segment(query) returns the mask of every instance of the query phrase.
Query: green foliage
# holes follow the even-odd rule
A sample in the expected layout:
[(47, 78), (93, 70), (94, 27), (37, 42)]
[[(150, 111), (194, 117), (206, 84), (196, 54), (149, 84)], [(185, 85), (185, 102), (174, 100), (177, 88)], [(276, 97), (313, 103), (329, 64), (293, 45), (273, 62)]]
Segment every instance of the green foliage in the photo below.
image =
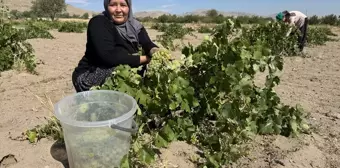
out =
[[(27, 11), (23, 11), (23, 12), (16, 10), (11, 10), (10, 12), (10, 16), (12, 19), (16, 19), (31, 18), (35, 19), (39, 16), (40, 17), (45, 16), (35, 11), (31, 11), (33, 10)], [(89, 14), (87, 13), (82, 14), (84, 15), (75, 15), (77, 14), (70, 15), (70, 14), (66, 12), (61, 12), (63, 13), (57, 13), (55, 18), (72, 18), (83, 19), (87, 19), (89, 18)]]
[(28, 18), (36, 19), (37, 18), (37, 14), (35, 12), (31, 11), (22, 11), (24, 12), (19, 12), (15, 13), (14, 17), (19, 18), (17, 19)]
[(87, 23), (83, 22), (62, 22), (62, 23), (59, 29), (57, 30), (60, 32), (67, 32), (82, 33), (87, 26)]
[(282, 54), (293, 56), (291, 55), (296, 55), (298, 51), (296, 47), (295, 46), (297, 43), (298, 35), (299, 31), (295, 28), (294, 28), (290, 36), (286, 37), (287, 32), (288, 32), (290, 27), (287, 25), (283, 23), (279, 22), (270, 22), (266, 24), (263, 24), (255, 25), (249, 28), (243, 28), (244, 32), (242, 37), (246, 39), (250, 43), (246, 45), (254, 45), (259, 41), (263, 41), (267, 42), (268, 47), (272, 50), (272, 54), (277, 55), (284, 55)]
[(157, 31), (164, 32), (168, 26), (167, 24), (157, 23), (156, 23), (152, 25), (151, 28), (152, 29), (159, 30)]
[(60, 14), (64, 11), (66, 10), (66, 5), (65, 0), (34, 0), (36, 1), (32, 1), (32, 4), (31, 11), (37, 15), (37, 16), (41, 16), (50, 17), (52, 21), (56, 18), (58, 14)]
[(54, 39), (54, 38), (50, 33), (48, 30), (50, 29), (50, 27), (44, 23), (40, 22), (28, 21), (25, 25), (24, 31), (22, 31), (23, 35), (26, 39), (42, 38), (49, 39)]
[[(273, 55), (282, 49), (275, 49), (265, 38), (259, 38), (253, 43), (248, 33), (242, 34), (243, 30), (239, 24), (228, 21), (216, 27), (212, 34), (212, 39), (208, 38), (197, 47), (189, 45), (182, 50), (184, 58), (169, 62), (170, 53), (162, 50), (155, 54), (144, 79), (137, 74), (137, 68), (131, 68), (125, 65), (118, 66), (104, 84), (93, 89), (115, 90), (127, 93), (137, 100), (141, 108), (137, 116), (137, 122), (141, 126), (139, 132), (134, 138), (130, 153), (122, 162), (127, 167), (146, 166), (153, 163), (158, 149), (168, 146), (174, 140), (184, 140), (197, 146), (203, 151), (204, 162), (196, 164), (211, 167), (221, 167), (230, 163), (245, 154), (245, 144), (254, 134), (281, 134), (287, 136), (297, 136), (300, 132), (305, 131), (308, 126), (304, 120), (304, 114), (299, 106), (293, 107), (282, 104), (273, 87), (279, 84), (280, 80), (276, 73), (283, 69), (283, 60), (281, 55)], [(264, 87), (255, 86), (254, 82), (256, 73), (264, 71), (268, 68), (268, 72)], [(250, 31), (253, 36), (255, 32), (261, 37), (262, 31)], [(266, 25), (257, 29), (261, 30), (275, 25)]]
[(328, 41), (332, 41), (336, 40), (329, 37), (330, 36), (338, 36), (332, 32), (329, 28), (323, 27), (311, 27), (313, 28), (309, 28), (307, 32), (307, 39), (308, 43), (310, 46), (317, 45), (322, 45), (326, 43)]
[(72, 18), (72, 16), (67, 12), (63, 12), (63, 13), (58, 15), (59, 18)]
[(209, 10), (206, 12), (206, 16), (209, 17), (213, 18), (211, 17), (217, 17), (219, 14), (217, 10), (213, 9)]
[(89, 14), (88, 13), (84, 13), (81, 17), (81, 18), (86, 19), (90, 18), (89, 17)]
[[(121, 65), (116, 67), (111, 76), (107, 78), (104, 84), (100, 86), (95, 86), (90, 90), (114, 90), (126, 93), (134, 97), (137, 101), (140, 107), (137, 112), (136, 120), (139, 126), (138, 134), (133, 135), (132, 146), (129, 153), (121, 161), (121, 167), (147, 167), (155, 162), (157, 154), (161, 148), (166, 148), (172, 141), (183, 140), (198, 147), (202, 152), (201, 159), (195, 163), (199, 166), (216, 167), (224, 167), (247, 153), (247, 142), (257, 134), (280, 134), (286, 136), (297, 136), (301, 133), (308, 132), (309, 127), (305, 120), (306, 115), (300, 105), (290, 106), (283, 104), (274, 89), (281, 82), (277, 72), (283, 71), (283, 55), (294, 53), (298, 33), (287, 37), (288, 26), (279, 22), (263, 24), (247, 28), (241, 27), (240, 23), (229, 20), (213, 28), (210, 38), (206, 37), (204, 41), (196, 47), (189, 45), (182, 49), (182, 58), (170, 61), (171, 56), (170, 51), (162, 49), (153, 54), (152, 60), (148, 65), (148, 69), (144, 78), (138, 74), (140, 68), (132, 68), (127, 65)], [(50, 127), (40, 127), (40, 134), (36, 128), (25, 133), (32, 142), (41, 135), (44, 137), (51, 136), (62, 139), (61, 129), (55, 132), (48, 131), (59, 124), (50, 125)], [(182, 38), (190, 30), (182, 31), (183, 27), (173, 25), (166, 28), (164, 34), (170, 38)], [(263, 87), (255, 85), (255, 75), (267, 72)], [(331, 34), (327, 29), (322, 28), (318, 30)]]
[(339, 36), (333, 32), (332, 31), (329, 27), (319, 27), (319, 30), (325, 32), (326, 35), (331, 36)]
[(38, 20), (36, 21), (35, 22), (35, 23), (40, 25), (46, 29), (50, 30), (53, 29), (58, 29), (62, 26), (63, 22), (57, 21), (50, 21), (42, 20)]
[(31, 25), (37, 27), (41, 28), (39, 29), (50, 30), (55, 29), (59, 29), (61, 26), (63, 22), (55, 21), (50, 21), (46, 20), (36, 19), (36, 20), (14, 21), (11, 22), (14, 24), (15, 24), (15, 26), (20, 28), (20, 27), (24, 28), (29, 26)]
[(320, 24), (321, 22), (317, 15), (312, 15), (314, 16), (309, 17), (309, 24), (314, 25)]
[[(268, 17), (254, 16), (238, 16), (236, 17), (224, 16), (218, 13), (216, 10), (212, 9), (207, 11), (205, 16), (193, 15), (178, 16), (176, 15), (162, 15), (157, 18), (148, 17), (138, 18), (140, 21), (145, 22), (167, 23), (215, 23), (219, 24), (229, 19), (234, 19), (242, 24), (262, 24), (266, 23), (270, 21), (274, 21), (273, 18)], [(332, 25), (335, 26), (340, 25), (340, 17), (337, 16), (333, 14), (332, 14), (321, 17), (316, 16), (316, 15), (309, 17), (309, 24), (315, 25), (320, 24)]]
[(339, 21), (337, 16), (333, 14), (329, 15), (325, 15), (327, 16), (322, 17), (320, 22), (321, 24), (334, 25), (339, 25)]
[(18, 19), (22, 17), (21, 12), (20, 12), (17, 10), (11, 10), (10, 12), (10, 16), (15, 19)]
[(176, 39), (183, 39), (185, 35), (189, 35), (194, 36), (193, 31), (195, 31), (191, 28), (189, 28), (183, 27), (183, 25), (175, 23), (171, 23), (173, 24), (166, 25), (162, 25), (158, 27), (160, 30), (164, 32), (162, 35), (158, 35), (156, 36), (157, 40), (158, 41), (160, 42), (162, 46), (170, 50), (174, 50), (178, 48), (178, 46), (174, 45), (173, 41)]
[(33, 54), (33, 49), (31, 45), (27, 42), (25, 40), (26, 37), (22, 35), (22, 34), (19, 29), (13, 28), (13, 26), (9, 21), (8, 23), (1, 20), (0, 23), (0, 72), (14, 68), (24, 68), (28, 70), (30, 72), (35, 73), (35, 70), (34, 70), (36, 66), (35, 57)]
[(197, 31), (200, 33), (211, 33), (214, 31), (212, 29), (207, 26), (200, 26)]
[[(229, 19), (230, 19), (234, 18), (229, 16), (224, 16), (218, 13), (216, 10), (213, 9), (208, 11), (207, 12), (205, 16), (193, 15), (178, 16), (176, 15), (162, 15), (157, 18), (146, 17), (144, 18), (138, 18), (140, 21), (145, 22), (167, 23), (217, 23), (221, 23)], [(274, 20), (271, 18), (269, 18), (257, 16), (240, 16), (236, 18), (243, 24), (259, 23), (263, 23)]]
[(0, 27), (0, 72), (8, 70), (15, 68), (20, 69), (25, 69), (32, 73), (36, 73), (35, 68), (36, 66), (35, 57), (33, 54), (33, 49), (31, 45), (25, 41), (27, 36), (22, 35), (21, 31), (15, 28), (12, 22), (8, 20), (9, 12), (8, 7), (5, 5), (3, 0), (1, 0), (0, 3), (1, 10)]
[(337, 16), (333, 14), (329, 14), (331, 15), (327, 15), (320, 17), (316, 16), (318, 15), (314, 15), (310, 17), (309, 18), (309, 24), (314, 25), (323, 24), (328, 25), (339, 26), (340, 24), (340, 17)]
[(52, 135), (54, 140), (59, 140), (57, 141), (63, 142), (63, 134), (60, 122), (55, 117), (51, 117), (50, 120), (48, 120), (46, 125), (42, 125), (42, 126), (39, 125), (32, 129), (26, 131), (25, 134), (26, 138), (28, 139), (30, 143), (35, 143), (40, 140), (40, 139), (49, 137)]

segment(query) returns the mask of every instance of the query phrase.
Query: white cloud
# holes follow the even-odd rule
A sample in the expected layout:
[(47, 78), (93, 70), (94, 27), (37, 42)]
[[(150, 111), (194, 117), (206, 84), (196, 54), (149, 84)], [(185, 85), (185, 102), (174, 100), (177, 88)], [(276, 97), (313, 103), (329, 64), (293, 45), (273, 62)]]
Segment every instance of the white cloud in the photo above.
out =
[(164, 4), (166, 5), (162, 5), (161, 8), (170, 8), (176, 6), (176, 4)]
[(88, 3), (88, 0), (66, 0), (66, 3), (71, 3), (84, 4)]
[(176, 5), (177, 7), (178, 5), (179, 4), (175, 3), (175, 0), (164, 0), (165, 3), (162, 5), (150, 7), (145, 9), (146, 8), (139, 8), (134, 6), (133, 8), (132, 8), (134, 12), (151, 12), (155, 11), (168, 12), (170, 13)]
[(71, 4), (78, 4), (82, 6), (86, 6), (90, 4), (91, 3), (87, 0), (67, 0), (64, 2)]
[(133, 12), (153, 12), (157, 11), (166, 12), (170, 12), (172, 11), (168, 9), (156, 8), (150, 8), (148, 9), (136, 11)]

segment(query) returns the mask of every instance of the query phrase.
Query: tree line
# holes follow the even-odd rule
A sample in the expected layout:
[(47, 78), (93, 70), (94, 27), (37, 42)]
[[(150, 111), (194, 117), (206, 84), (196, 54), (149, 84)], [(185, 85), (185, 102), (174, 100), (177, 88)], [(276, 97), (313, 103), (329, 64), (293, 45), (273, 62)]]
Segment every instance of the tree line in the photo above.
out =
[[(173, 15), (167, 15), (165, 14), (160, 16), (156, 18), (152, 17), (147, 17), (139, 18), (137, 19), (143, 22), (148, 22), (169, 23), (221, 23), (227, 19), (233, 18), (234, 20), (238, 21), (243, 24), (258, 24), (270, 21), (274, 21), (274, 18), (270, 17), (252, 16), (240, 16), (236, 17), (230, 16), (224, 16), (220, 14), (214, 9), (207, 11), (206, 15), (201, 16), (197, 15), (187, 15), (183, 16)], [(322, 24), (338, 26), (340, 26), (340, 16), (334, 15), (335, 14), (332, 14), (321, 17), (320, 17), (316, 15), (309, 17), (309, 24), (313, 25)]]
[[(11, 18), (17, 19), (30, 18), (36, 18), (43, 17), (36, 14), (36, 13), (30, 10), (31, 11), (25, 11), (21, 12), (17, 10), (11, 10), (10, 12)], [(72, 15), (66, 12), (59, 14), (56, 15), (56, 18), (73, 18), (84, 19), (88, 19), (90, 17), (89, 13), (85, 13), (82, 15), (78, 15), (74, 14)]]
[(169, 23), (222, 23), (227, 19), (231, 18), (235, 19), (241, 23), (246, 24), (251, 24), (265, 22), (272, 20), (273, 19), (269, 17), (251, 16), (240, 16), (236, 17), (230, 16), (224, 16), (221, 14), (219, 14), (217, 10), (213, 9), (212, 10), (208, 10), (205, 15), (187, 15), (183, 16), (173, 15), (168, 15), (164, 14), (156, 18), (151, 17), (147, 17), (139, 18), (137, 19), (143, 22), (148, 22)]
[(340, 26), (340, 14), (339, 16), (332, 14), (328, 15), (321, 17), (316, 16), (318, 15), (314, 15), (310, 17), (309, 18), (309, 24), (315, 25), (320, 24), (332, 25), (336, 26)]

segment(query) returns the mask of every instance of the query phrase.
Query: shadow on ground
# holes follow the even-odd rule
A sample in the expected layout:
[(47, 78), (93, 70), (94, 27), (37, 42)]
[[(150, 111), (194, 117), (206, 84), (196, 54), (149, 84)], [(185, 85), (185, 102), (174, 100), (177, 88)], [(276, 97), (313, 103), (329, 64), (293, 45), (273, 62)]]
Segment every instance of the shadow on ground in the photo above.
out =
[(69, 168), (69, 166), (67, 154), (66, 147), (64, 143), (56, 142), (51, 146), (50, 152), (53, 158), (58, 161), (62, 163), (65, 168)]

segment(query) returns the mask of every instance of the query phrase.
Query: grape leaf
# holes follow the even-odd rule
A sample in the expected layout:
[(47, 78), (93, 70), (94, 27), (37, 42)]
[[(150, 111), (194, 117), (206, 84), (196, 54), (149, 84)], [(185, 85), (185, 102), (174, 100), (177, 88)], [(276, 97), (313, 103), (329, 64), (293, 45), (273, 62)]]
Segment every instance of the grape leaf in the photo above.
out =
[(130, 166), (128, 156), (130, 155), (126, 154), (128, 155), (124, 155), (122, 159), (120, 164), (120, 168), (130, 168)]
[(145, 146), (144, 146), (137, 152), (137, 156), (139, 160), (145, 164), (148, 164), (149, 165), (154, 162), (155, 158), (155, 152), (151, 149)]
[(155, 137), (155, 146), (159, 148), (163, 147), (167, 147), (168, 146), (168, 142), (160, 135), (158, 133)]

